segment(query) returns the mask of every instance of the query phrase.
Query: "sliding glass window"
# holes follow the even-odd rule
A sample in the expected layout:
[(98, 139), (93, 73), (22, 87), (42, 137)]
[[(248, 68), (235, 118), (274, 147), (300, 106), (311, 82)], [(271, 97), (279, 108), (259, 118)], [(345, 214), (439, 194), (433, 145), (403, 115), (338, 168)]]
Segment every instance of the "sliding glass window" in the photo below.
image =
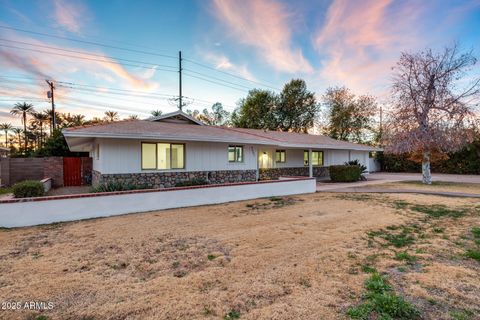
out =
[[(312, 151), (312, 165), (315, 166), (323, 166), (324, 161), (323, 156), (323, 151)], [(309, 165), (308, 160), (308, 150), (305, 150), (304, 153), (304, 165), (307, 166)]]
[(158, 170), (181, 169), (185, 168), (185, 144), (163, 143), (142, 143), (142, 170), (153, 170), (158, 169)]

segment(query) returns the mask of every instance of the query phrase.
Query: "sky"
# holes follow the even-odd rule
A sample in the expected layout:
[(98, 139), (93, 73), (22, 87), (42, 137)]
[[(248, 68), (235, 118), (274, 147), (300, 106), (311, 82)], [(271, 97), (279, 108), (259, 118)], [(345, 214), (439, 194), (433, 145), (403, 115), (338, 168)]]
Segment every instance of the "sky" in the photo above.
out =
[(133, 114), (145, 119), (153, 109), (168, 112), (177, 110), (175, 99), (178, 95), (178, 52), (182, 51), (184, 101), (189, 104), (184, 109), (202, 109), (220, 101), (230, 112), (251, 88), (260, 88), (278, 92), (291, 78), (302, 78), (319, 99), (326, 89), (333, 86), (346, 86), (357, 94), (372, 94), (381, 102), (386, 101), (391, 83), (392, 69), (402, 52), (415, 52), (427, 48), (439, 50), (456, 42), (465, 50), (471, 50), (480, 57), (480, 0), (362, 0), (318, 0), (302, 1), (252, 0), (134, 1), (0, 0), (0, 121), (20, 125), (20, 119), (10, 116), (9, 111), (15, 102), (33, 103), (37, 111), (50, 108), (45, 78), (55, 81), (55, 106), (60, 112), (85, 114), (87, 118), (102, 117), (106, 110), (117, 111), (122, 118)]

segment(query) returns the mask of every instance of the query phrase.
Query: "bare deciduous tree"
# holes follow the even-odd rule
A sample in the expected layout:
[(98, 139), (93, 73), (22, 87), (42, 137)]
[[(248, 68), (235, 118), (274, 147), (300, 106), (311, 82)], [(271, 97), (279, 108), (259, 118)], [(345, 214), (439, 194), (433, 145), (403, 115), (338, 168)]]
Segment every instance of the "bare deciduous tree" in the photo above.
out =
[(480, 92), (480, 78), (473, 79), (465, 76), (475, 65), (477, 61), (472, 52), (460, 53), (457, 45), (445, 49), (439, 53), (435, 53), (431, 49), (415, 54), (403, 53), (396, 65), (392, 91), (393, 95), (393, 108), (388, 133), (386, 137), (386, 152), (401, 153), (420, 152), (422, 156), (422, 167), (423, 183), (431, 184), (430, 157), (433, 152), (454, 152), (473, 140), (473, 129), (472, 125), (474, 101)]

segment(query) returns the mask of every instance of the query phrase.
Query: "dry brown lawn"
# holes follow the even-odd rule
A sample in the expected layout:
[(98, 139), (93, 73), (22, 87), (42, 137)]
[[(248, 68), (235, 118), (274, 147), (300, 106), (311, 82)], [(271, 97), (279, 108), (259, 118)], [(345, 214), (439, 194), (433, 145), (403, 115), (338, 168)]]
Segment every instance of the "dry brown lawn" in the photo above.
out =
[[(9, 311), (0, 310), (0, 319), (35, 319), (40, 313), (51, 319), (222, 319), (229, 313), (242, 319), (346, 319), (348, 308), (359, 304), (365, 291), (363, 283), (368, 276), (366, 268), (375, 268), (386, 275), (397, 293), (416, 305), (425, 319), (449, 319), (458, 314), (477, 320), (480, 309), (480, 262), (465, 257), (464, 251), (474, 245), (470, 228), (480, 225), (480, 204), (479, 200), (415, 195), (332, 194), (319, 193), (309, 195), (271, 199), (263, 199), (210, 206), (170, 210), (68, 223), (0, 231), (0, 301), (52, 301), (55, 308), (43, 312), (23, 310)], [(462, 210), (462, 217), (431, 218), (426, 214), (409, 209), (412, 204), (439, 205)], [(399, 226), (410, 226), (414, 241), (407, 246), (399, 248), (387, 244), (384, 234), (400, 232)], [(395, 259), (395, 252), (406, 251), (417, 260), (408, 262)]]
[(369, 187), (377, 189), (379, 188), (386, 189), (410, 189), (430, 191), (449, 192), (454, 192), (476, 194), (480, 194), (480, 184), (470, 183), (443, 182), (439, 181), (435, 181), (430, 185), (426, 185), (418, 181), (401, 181), (403, 182), (387, 183)]

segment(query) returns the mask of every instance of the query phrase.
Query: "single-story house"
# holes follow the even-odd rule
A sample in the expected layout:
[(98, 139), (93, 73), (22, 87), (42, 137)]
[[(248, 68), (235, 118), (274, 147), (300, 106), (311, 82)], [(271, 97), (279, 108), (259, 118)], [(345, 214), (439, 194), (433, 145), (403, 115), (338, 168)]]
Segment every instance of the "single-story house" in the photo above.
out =
[(369, 169), (369, 152), (379, 150), (374, 147), (342, 141), (338, 141), (325, 136), (319, 135), (214, 126), (204, 124), (180, 111), (144, 120), (129, 120), (69, 128), (62, 130), (71, 151), (88, 152), (93, 159), (92, 184), (119, 182), (158, 188), (174, 186), (176, 182), (200, 178), (205, 179), (212, 183), (251, 181), (270, 179), (277, 179), (281, 176), (299, 176), (322, 177), (328, 176), (328, 166), (343, 163), (347, 161), (357, 159)]

